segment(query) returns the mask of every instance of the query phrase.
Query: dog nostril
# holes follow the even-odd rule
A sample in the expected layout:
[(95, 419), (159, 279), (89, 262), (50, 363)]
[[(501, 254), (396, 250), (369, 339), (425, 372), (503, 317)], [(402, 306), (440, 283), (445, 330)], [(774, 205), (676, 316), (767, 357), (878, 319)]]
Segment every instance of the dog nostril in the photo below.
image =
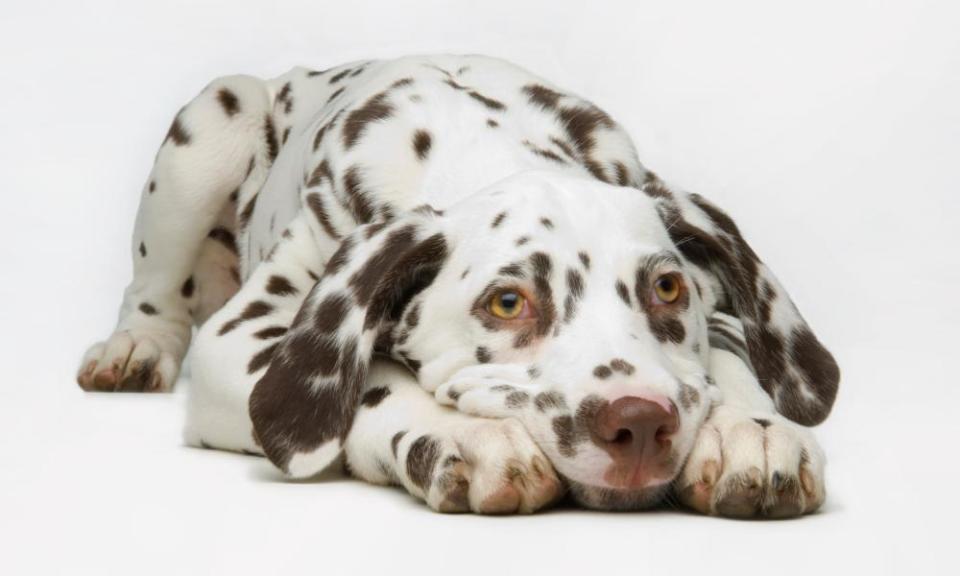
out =
[(633, 434), (630, 430), (626, 429), (619, 429), (611, 442), (611, 444), (623, 446), (626, 446), (632, 443), (633, 439)]

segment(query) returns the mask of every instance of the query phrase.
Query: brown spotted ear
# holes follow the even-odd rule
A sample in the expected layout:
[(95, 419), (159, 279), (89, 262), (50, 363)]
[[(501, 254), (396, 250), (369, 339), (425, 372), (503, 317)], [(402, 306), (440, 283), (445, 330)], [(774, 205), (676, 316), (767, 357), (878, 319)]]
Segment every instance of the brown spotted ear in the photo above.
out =
[(828, 416), (836, 396), (840, 375), (839, 369), (832, 356), (818, 340), (802, 317), (785, 290), (744, 239), (732, 219), (725, 213), (698, 195), (689, 195), (671, 192), (655, 179), (643, 189), (657, 200), (661, 218), (677, 248), (689, 262), (705, 271), (716, 280), (723, 293), (718, 294), (717, 309), (738, 317), (743, 325), (750, 358), (760, 383), (774, 401), (778, 411), (795, 422), (809, 426), (819, 424)]
[(294, 477), (305, 477), (320, 472), (339, 455), (344, 440), (351, 427), (365, 384), (368, 369), (377, 339), (397, 321), (409, 300), (433, 282), (448, 254), (447, 242), (431, 214), (412, 213), (390, 225), (374, 224), (364, 226), (346, 238), (328, 263), (324, 274), (306, 299), (273, 357), (267, 371), (255, 386), (249, 401), (249, 410), (255, 434), (268, 458), (283, 471)]

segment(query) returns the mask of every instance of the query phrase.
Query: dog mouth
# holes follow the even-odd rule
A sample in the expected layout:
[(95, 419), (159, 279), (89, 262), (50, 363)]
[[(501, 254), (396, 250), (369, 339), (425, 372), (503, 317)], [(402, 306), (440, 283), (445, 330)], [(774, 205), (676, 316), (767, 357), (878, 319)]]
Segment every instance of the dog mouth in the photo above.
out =
[(633, 511), (649, 509), (661, 503), (667, 495), (671, 485), (669, 481), (657, 485), (634, 489), (624, 489), (594, 486), (586, 484), (563, 477), (564, 481), (568, 488), (568, 494), (577, 503), (591, 509), (610, 511)]

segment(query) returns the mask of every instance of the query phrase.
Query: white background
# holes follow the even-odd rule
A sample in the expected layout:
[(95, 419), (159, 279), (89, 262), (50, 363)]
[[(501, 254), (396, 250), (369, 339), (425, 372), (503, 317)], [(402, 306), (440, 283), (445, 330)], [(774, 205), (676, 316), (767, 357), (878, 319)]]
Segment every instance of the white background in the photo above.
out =
[[(29, 2), (22, 0), (0, 10), (0, 200), (0, 456), (0, 573), (137, 574), (341, 573), (560, 574), (760, 573), (765, 574), (957, 574), (956, 535), (960, 384), (956, 373), (960, 234), (960, 13), (952, 2), (575, 2), (243, 2)], [(479, 52), (506, 57), (592, 99), (626, 126), (638, 144), (642, 160), (669, 181), (705, 194), (730, 211), (842, 365), (844, 377), (833, 416), (817, 432), (829, 456), (827, 505), (819, 515), (789, 522), (734, 522), (672, 511), (611, 515), (565, 509), (532, 517), (488, 518), (436, 515), (404, 494), (340, 478), (284, 484), (264, 461), (180, 446), (181, 396), (83, 395), (72, 381), (83, 347), (109, 333), (130, 268), (129, 241), (139, 191), (174, 112), (215, 76), (240, 72), (273, 77), (297, 63), (321, 69), (350, 59), (432, 51)]]

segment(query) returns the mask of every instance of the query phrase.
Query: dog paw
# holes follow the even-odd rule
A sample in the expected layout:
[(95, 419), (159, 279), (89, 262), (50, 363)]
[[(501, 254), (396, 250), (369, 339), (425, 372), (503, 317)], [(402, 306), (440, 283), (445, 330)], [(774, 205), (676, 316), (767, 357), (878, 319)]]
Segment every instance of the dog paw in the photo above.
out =
[(133, 391), (142, 392), (169, 391), (177, 377), (179, 369), (179, 361), (173, 354), (162, 347), (162, 339), (152, 335), (135, 333), (131, 331), (117, 331), (106, 341), (92, 345), (85, 354), (77, 375), (77, 381), (81, 388), (88, 391)]
[(690, 508), (705, 514), (741, 518), (761, 517), (776, 518), (795, 517), (815, 511), (824, 502), (824, 456), (812, 433), (807, 429), (776, 414), (755, 415), (735, 408), (721, 406), (716, 408), (700, 431), (692, 451), (676, 485), (678, 498)]
[(445, 513), (472, 512), (484, 514), (532, 513), (556, 501), (562, 493), (562, 484), (548, 461), (519, 422), (508, 419), (459, 425), (448, 434), (429, 433), (411, 438), (409, 444), (400, 446), (398, 462), (403, 463), (405, 482), (412, 493), (421, 495), (432, 509)]
[(529, 379), (525, 369), (516, 365), (505, 364), (501, 365), (480, 365), (467, 367), (457, 372), (446, 382), (438, 387), (434, 394), (439, 404), (456, 407), (462, 413), (491, 418), (505, 418), (515, 414), (516, 410), (526, 407), (529, 403), (532, 395)]

